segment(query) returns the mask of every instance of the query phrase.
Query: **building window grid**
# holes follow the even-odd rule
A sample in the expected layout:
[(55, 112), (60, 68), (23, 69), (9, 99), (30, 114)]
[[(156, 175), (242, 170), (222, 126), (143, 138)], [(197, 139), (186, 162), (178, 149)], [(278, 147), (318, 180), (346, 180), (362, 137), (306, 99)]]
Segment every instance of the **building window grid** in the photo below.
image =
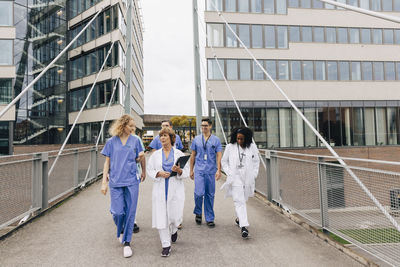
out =
[[(393, 28), (376, 28), (354, 27), (341, 27), (319, 26), (284, 25), (272, 25), (266, 24), (262, 25), (258, 24), (230, 24), (237, 35), (240, 36), (242, 32), (238, 29), (248, 26), (249, 30), (249, 37), (248, 48), (271, 48), (286, 49), (289, 47), (289, 43), (293, 42), (310, 43), (314, 42), (321, 43), (348, 44), (359, 44), (400, 45), (400, 30)], [(217, 25), (223, 25), (218, 36), (223, 39), (222, 42), (213, 39), (208, 41), (207, 46), (221, 47), (221, 43), (225, 47), (241, 47), (241, 43), (234, 41), (235, 45), (228, 45), (227, 34), (232, 39), (233, 34), (224, 24), (218, 23), (207, 23), (208, 26)], [(253, 40), (255, 37), (253, 33), (253, 26), (262, 26), (262, 39), (263, 45), (255, 47), (253, 45)], [(279, 48), (279, 30), (285, 32), (285, 40), (283, 46)], [(298, 27), (299, 31), (299, 40), (292, 40), (291, 31)], [(271, 40), (274, 45), (270, 46), (266, 32), (272, 30), (273, 32), (274, 40)], [(316, 30), (323, 28), (323, 41), (316, 35)], [(334, 36), (335, 40), (329, 40), (328, 30), (332, 29), (335, 31)], [(351, 31), (357, 31), (357, 37), (355, 40), (351, 35)], [(209, 27), (207, 27), (207, 31), (209, 34)]]
[[(380, 61), (360, 61), (332, 60), (328, 61), (296, 60), (264, 59), (259, 59), (262, 66), (267, 70), (267, 61), (271, 62), (275, 62), (275, 73), (279, 74), (279, 70), (283, 70), (287, 69), (287, 73), (282, 73), (280, 80), (279, 75), (272, 78), (279, 80), (299, 81), (295, 78), (292, 79), (292, 62), (300, 61), (300, 66), (301, 80), (310, 80), (312, 79), (305, 79), (304, 74), (304, 66), (306, 65), (313, 68), (312, 72), (313, 78), (312, 80), (340, 81), (361, 81), (365, 80), (370, 81), (396, 81), (400, 80), (400, 62), (396, 62), (390, 61), (386, 62)], [(249, 61), (249, 67), (250, 75), (249, 73), (250, 80), (261, 80), (254, 78), (254, 67), (255, 63), (252, 59), (218, 59), (224, 72), (224, 76), (230, 81), (229, 77), (234, 77), (229, 74), (226, 61), (228, 60), (232, 63), (236, 62), (237, 74), (240, 80), (248, 80), (246, 79), (242, 79), (241, 74), (240, 62)], [(218, 67), (214, 59), (208, 59), (208, 80), (223, 80), (223, 78)], [(355, 65), (351, 64), (361, 63), (361, 80), (357, 79), (352, 74), (352, 70)], [(388, 78), (387, 67), (388, 64), (394, 64), (393, 69), (395, 71), (394, 75), (395, 79)], [(325, 64), (324, 73), (317, 73), (317, 63), (322, 62)], [(382, 79), (377, 76), (378, 75), (376, 67), (379, 64), (383, 64), (383, 72), (380, 76)], [(335, 72), (329, 72), (328, 62), (336, 66), (334, 69), (330, 68), (330, 70), (335, 70)], [(279, 64), (287, 62), (287, 67), (279, 69)], [(344, 66), (347, 65), (345, 73), (340, 66)], [(267, 76), (263, 74), (264, 80), (267, 80)], [(311, 66), (306, 64), (312, 62)], [(268, 74), (274, 76), (272, 72)], [(320, 79), (321, 75), (325, 79)], [(345, 80), (342, 76), (347, 77)], [(367, 67), (371, 65), (371, 69)]]

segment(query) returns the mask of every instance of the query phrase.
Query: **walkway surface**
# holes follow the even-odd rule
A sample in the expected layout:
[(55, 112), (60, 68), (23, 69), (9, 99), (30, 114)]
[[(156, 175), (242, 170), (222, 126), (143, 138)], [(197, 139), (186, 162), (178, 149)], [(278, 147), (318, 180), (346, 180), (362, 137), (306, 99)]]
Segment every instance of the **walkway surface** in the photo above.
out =
[[(4, 240), (0, 242), (0, 266), (188, 266), (192, 265), (197, 266), (245, 266), (361, 266), (360, 264), (305, 230), (301, 227), (275, 211), (260, 200), (254, 198), (249, 200), (248, 209), (251, 239), (243, 240), (240, 236), (239, 229), (234, 223), (235, 216), (232, 199), (224, 199), (222, 192), (217, 190), (215, 205), (216, 225), (215, 229), (209, 229), (204, 223), (200, 226), (195, 224), (192, 212), (194, 203), (193, 198), (194, 185), (190, 179), (186, 180), (186, 197), (183, 229), (179, 231), (178, 241), (173, 245), (170, 258), (162, 258), (158, 232), (151, 228), (151, 198), (152, 180), (148, 179), (141, 185), (137, 218), (141, 231), (133, 236), (133, 245), (134, 255), (126, 260), (122, 255), (122, 248), (115, 236), (115, 228), (109, 210), (109, 193), (106, 197), (100, 194), (100, 181), (94, 184), (51, 211), (33, 221)], [(220, 187), (221, 181), (216, 186)]]

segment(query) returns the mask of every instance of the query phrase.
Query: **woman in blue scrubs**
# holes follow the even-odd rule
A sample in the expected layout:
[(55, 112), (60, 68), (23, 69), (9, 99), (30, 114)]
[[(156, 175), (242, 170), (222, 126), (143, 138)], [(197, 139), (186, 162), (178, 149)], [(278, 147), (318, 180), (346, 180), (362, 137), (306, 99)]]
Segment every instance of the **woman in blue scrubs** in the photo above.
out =
[(135, 219), (139, 187), (139, 181), (136, 174), (137, 170), (136, 160), (139, 158), (139, 154), (143, 149), (138, 139), (131, 135), (135, 127), (134, 119), (128, 115), (124, 115), (114, 122), (110, 129), (111, 138), (107, 141), (101, 153), (106, 157), (103, 170), (103, 177), (101, 191), (105, 196), (109, 185), (110, 190), (111, 204), (110, 212), (117, 227), (117, 237), (124, 246), (123, 251), (124, 258), (132, 256), (132, 250), (130, 246)]

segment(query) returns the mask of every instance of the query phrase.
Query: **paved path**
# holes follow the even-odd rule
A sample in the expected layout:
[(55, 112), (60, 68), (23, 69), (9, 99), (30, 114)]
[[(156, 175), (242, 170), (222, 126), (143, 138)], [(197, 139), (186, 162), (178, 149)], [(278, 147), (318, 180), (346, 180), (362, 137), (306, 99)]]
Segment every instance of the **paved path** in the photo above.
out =
[[(169, 258), (160, 257), (161, 248), (158, 232), (151, 228), (151, 195), (152, 181), (149, 179), (141, 185), (137, 218), (141, 231), (133, 236), (133, 245), (134, 255), (127, 259), (123, 258), (121, 245), (116, 241), (114, 225), (109, 211), (109, 194), (105, 197), (100, 194), (100, 182), (94, 184), (55, 209), (19, 230), (11, 236), (0, 242), (0, 266), (194, 266), (256, 266), (362, 266), (355, 261), (306, 231), (302, 228), (282, 215), (277, 213), (257, 199), (249, 199), (248, 206), (251, 239), (242, 240), (239, 229), (234, 223), (234, 210), (232, 200), (223, 198), (222, 192), (217, 190), (215, 210), (216, 214), (216, 228), (208, 229), (204, 222), (201, 226), (195, 225), (193, 213), (193, 182), (188, 179), (185, 184), (186, 188), (186, 198), (183, 229), (179, 231), (178, 241), (173, 247)], [(216, 185), (219, 189), (221, 181)]]

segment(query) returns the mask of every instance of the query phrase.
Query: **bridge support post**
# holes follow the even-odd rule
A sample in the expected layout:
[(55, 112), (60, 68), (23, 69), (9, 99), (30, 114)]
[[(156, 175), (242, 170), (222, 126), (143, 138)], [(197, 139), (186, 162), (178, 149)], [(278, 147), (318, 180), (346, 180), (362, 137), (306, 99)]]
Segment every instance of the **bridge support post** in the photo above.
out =
[(265, 151), (266, 167), (266, 173), (267, 191), (267, 197), (268, 201), (272, 202), (272, 182), (271, 159), (271, 153), (275, 153), (268, 150)]
[(97, 152), (97, 147), (93, 147), (91, 151), (91, 155), (90, 172), (89, 178), (94, 179), (92, 178), (96, 178), (97, 174), (97, 156), (98, 150)]
[(74, 160), (73, 177), (73, 183), (74, 187), (77, 187), (79, 183), (79, 153), (78, 149), (75, 149), (74, 152), (73, 156)]
[(323, 157), (319, 157), (318, 160), (318, 171), (319, 193), (320, 204), (321, 218), (321, 225), (323, 230), (325, 231), (328, 226), (329, 228), (329, 223), (328, 202), (327, 182), (326, 171), (326, 166), (327, 165), (323, 164), (324, 160)]
[(33, 155), (32, 170), (32, 208), (40, 207), (42, 209), (46, 209), (48, 206), (48, 153), (38, 153)]
[(270, 154), (270, 167), (268, 172), (270, 173), (270, 180), (271, 186), (270, 184), (271, 196), (271, 200), (277, 201), (277, 203), (280, 199), (280, 190), (279, 171), (278, 160), (276, 152), (271, 151)]

